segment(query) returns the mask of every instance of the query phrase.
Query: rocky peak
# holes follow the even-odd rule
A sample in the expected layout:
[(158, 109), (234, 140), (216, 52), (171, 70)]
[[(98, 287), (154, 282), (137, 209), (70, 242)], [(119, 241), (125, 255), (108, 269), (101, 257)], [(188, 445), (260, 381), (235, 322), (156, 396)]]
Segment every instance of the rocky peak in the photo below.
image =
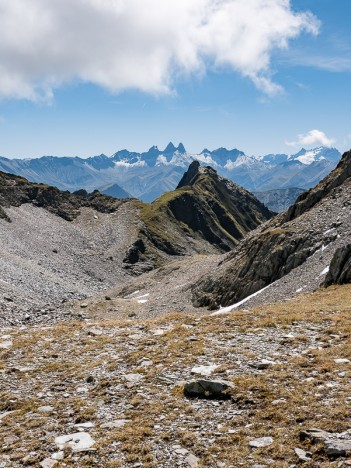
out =
[(197, 161), (193, 161), (190, 165), (188, 169), (183, 176), (178, 185), (177, 188), (178, 189), (182, 187), (188, 186), (192, 186), (195, 182), (200, 172), (199, 173), (200, 167), (200, 163)]
[(184, 154), (186, 153), (186, 150), (183, 144), (181, 143), (179, 143), (177, 150), (179, 153)]
[(167, 146), (164, 151), (164, 153), (174, 153), (177, 149), (171, 141)]

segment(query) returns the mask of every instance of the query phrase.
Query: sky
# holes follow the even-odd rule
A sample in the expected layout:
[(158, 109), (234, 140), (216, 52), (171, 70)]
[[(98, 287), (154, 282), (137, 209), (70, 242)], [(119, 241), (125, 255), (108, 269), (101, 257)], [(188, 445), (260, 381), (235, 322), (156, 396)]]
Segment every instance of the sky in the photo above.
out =
[(294, 153), (302, 147), (333, 146), (343, 151), (351, 148), (351, 122), (349, 118), (351, 99), (351, 0), (345, 0), (116, 0), (0, 0), (0, 156), (22, 158), (49, 155), (86, 157), (102, 153), (110, 155), (120, 149), (143, 151), (156, 144), (162, 150), (170, 140), (175, 144), (182, 142), (189, 152), (197, 153), (206, 148), (238, 148), (247, 154)]

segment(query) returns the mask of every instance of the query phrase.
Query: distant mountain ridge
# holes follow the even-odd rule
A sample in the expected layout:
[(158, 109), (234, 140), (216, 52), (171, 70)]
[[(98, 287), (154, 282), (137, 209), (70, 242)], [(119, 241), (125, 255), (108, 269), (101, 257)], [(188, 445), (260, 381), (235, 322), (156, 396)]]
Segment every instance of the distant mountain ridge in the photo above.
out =
[(257, 192), (298, 187), (309, 190), (335, 168), (341, 157), (340, 152), (334, 148), (319, 147), (311, 150), (301, 149), (297, 154), (270, 154), (262, 156), (249, 156), (237, 149), (219, 148), (211, 151), (206, 148), (199, 154), (188, 153), (181, 142), (177, 147), (170, 142), (163, 151), (153, 145), (148, 151), (140, 153), (123, 149), (109, 156), (103, 154), (89, 158), (44, 156), (36, 159), (8, 159), (0, 156), (0, 170), (25, 177), (31, 181), (47, 183), (72, 192), (81, 188), (91, 191), (95, 189), (103, 190), (107, 187), (117, 184), (120, 188), (132, 196), (150, 202), (165, 192), (172, 190), (176, 187), (185, 170), (193, 161), (197, 161), (202, 165), (211, 166), (221, 175), (243, 186), (248, 190)]

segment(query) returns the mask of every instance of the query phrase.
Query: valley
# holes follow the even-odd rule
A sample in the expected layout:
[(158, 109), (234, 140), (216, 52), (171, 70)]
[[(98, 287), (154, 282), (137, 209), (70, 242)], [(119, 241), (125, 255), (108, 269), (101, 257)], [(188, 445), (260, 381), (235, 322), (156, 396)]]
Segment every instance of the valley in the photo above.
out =
[[(345, 153), (336, 169), (312, 190), (302, 194), (290, 209), (276, 216), (245, 189), (218, 175), (216, 170), (193, 161), (176, 188), (149, 205), (134, 199), (115, 199), (97, 192), (78, 191), (72, 194), (41, 184), (33, 184), (20, 177), (1, 173), (0, 204), (1, 208), (0, 359), (0, 433), (3, 441), (0, 467), (38, 466), (44, 468), (71, 466), (141, 467), (199, 467), (276, 466), (342, 466), (351, 454), (351, 435), (348, 415), (351, 350), (350, 295), (350, 283), (351, 187), (351, 152)], [(223, 386), (230, 392), (205, 393), (201, 385)], [(185, 388), (195, 389), (188, 396)]]
[(351, 64), (351, 1), (251, 0), (0, 0), (0, 468), (351, 468), (351, 174), (350, 80)]

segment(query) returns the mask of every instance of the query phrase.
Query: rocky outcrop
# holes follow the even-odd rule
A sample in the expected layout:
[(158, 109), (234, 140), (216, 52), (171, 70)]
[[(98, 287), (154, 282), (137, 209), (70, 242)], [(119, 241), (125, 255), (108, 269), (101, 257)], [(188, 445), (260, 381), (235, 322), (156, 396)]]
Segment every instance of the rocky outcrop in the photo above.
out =
[(285, 222), (295, 219), (318, 204), (322, 199), (333, 192), (335, 194), (338, 187), (342, 185), (347, 179), (351, 177), (351, 151), (344, 153), (344, 154), (336, 169), (331, 172), (325, 179), (314, 188), (300, 195), (296, 202), (287, 212), (284, 216), (282, 221)]
[(324, 285), (329, 286), (333, 284), (342, 284), (351, 283), (351, 243), (337, 249), (330, 264), (329, 271), (326, 277)]
[(124, 202), (121, 200), (116, 200), (109, 196), (103, 195), (96, 191), (89, 194), (85, 190), (81, 190), (72, 194), (44, 184), (40, 184), (32, 183), (23, 178), (6, 173), (0, 172), (0, 217), (9, 221), (11, 221), (4, 208), (12, 206), (18, 207), (26, 203), (30, 203), (35, 206), (44, 208), (50, 212), (59, 216), (68, 221), (73, 221), (80, 213), (80, 208), (85, 207), (89, 207), (104, 213), (110, 213), (115, 211)]
[[(195, 306), (205, 306), (211, 309), (234, 304), (259, 291), (277, 280), (282, 278), (311, 258), (314, 253), (325, 250), (326, 246), (340, 244), (344, 238), (337, 232), (343, 227), (342, 234), (346, 236), (350, 229), (350, 219), (349, 212), (351, 204), (350, 190), (351, 186), (351, 151), (344, 154), (341, 162), (335, 170), (315, 188), (300, 196), (296, 203), (286, 212), (276, 217), (266, 224), (249, 234), (222, 262), (213, 274), (205, 277), (193, 287), (193, 302)], [(339, 281), (348, 278), (348, 260), (345, 259), (346, 250), (338, 254), (330, 273), (334, 272)]]

